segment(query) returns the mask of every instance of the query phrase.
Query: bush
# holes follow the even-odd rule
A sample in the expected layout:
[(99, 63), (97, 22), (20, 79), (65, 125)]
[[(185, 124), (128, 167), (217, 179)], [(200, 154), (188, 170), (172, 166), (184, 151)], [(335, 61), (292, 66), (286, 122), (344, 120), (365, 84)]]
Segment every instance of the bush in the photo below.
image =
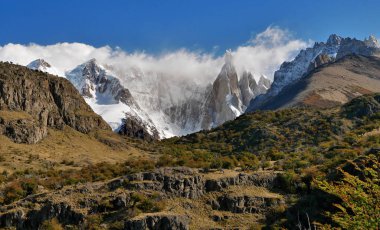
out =
[(56, 218), (48, 220), (47, 220), (43, 222), (39, 229), (44, 230), (62, 230), (64, 229), (60, 224)]

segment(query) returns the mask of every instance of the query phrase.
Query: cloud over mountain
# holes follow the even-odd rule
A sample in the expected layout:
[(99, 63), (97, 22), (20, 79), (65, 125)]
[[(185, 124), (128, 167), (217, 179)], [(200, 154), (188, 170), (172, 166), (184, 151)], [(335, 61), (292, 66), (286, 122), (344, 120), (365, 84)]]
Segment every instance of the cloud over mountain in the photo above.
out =
[[(173, 51), (158, 55), (154, 55), (143, 52), (136, 52), (130, 53), (123, 50), (118, 47), (114, 48), (107, 46), (97, 48), (83, 43), (68, 43), (64, 42), (46, 46), (35, 44), (28, 44), (26, 45), (10, 43), (0, 47), (0, 60), (5, 61), (10, 61), (20, 64), (25, 65), (38, 58), (44, 59), (59, 70), (61, 74), (74, 68), (79, 64), (84, 62), (92, 58), (96, 58), (100, 64), (113, 66), (116, 71), (122, 73), (134, 67), (137, 67), (145, 72), (163, 73), (175, 77), (189, 79), (194, 79), (200, 83), (211, 82), (214, 80), (223, 64), (223, 58), (212, 53), (208, 53), (183, 49)], [(308, 46), (307, 42), (292, 37), (290, 32), (277, 27), (268, 27), (266, 30), (254, 36), (245, 44), (233, 50), (234, 60), (238, 72), (245, 70), (252, 71), (256, 73), (262, 73), (272, 78), (274, 72), (282, 62), (293, 58), (298, 51)]]

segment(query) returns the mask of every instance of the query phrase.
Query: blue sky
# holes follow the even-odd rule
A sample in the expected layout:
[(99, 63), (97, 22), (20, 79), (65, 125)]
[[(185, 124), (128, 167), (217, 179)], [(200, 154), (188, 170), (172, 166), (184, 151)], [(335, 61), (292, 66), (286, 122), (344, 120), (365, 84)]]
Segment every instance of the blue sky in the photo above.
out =
[(380, 36), (380, 1), (353, 1), (349, 0), (325, 1), (310, 1), (306, 0), (300, 1), (268, 0), (262, 1), (228, 0), (169, 0), (155, 1), (139, 0), (133, 1), (129, 0), (67, 0), (63, 1), (39, 0), (0, 0), (0, 45), (11, 43), (27, 44), (32, 42), (43, 45), (52, 44), (59, 42), (81, 42), (98, 47), (106, 45), (113, 47), (118, 46), (127, 51), (145, 50), (150, 53), (158, 53), (183, 48), (194, 50), (212, 51), (216, 46), (220, 50), (236, 47), (246, 42), (252, 36), (265, 30), (268, 26), (273, 25), (291, 31), (295, 37), (307, 40), (322, 41), (326, 40), (329, 34), (334, 33), (344, 36), (362, 38), (371, 34)]

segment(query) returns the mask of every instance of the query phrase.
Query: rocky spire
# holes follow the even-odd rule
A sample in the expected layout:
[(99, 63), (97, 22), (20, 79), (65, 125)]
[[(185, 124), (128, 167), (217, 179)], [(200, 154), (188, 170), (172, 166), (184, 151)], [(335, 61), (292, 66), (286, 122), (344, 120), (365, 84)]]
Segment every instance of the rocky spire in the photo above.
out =
[(374, 35), (370, 35), (367, 40), (367, 38), (364, 39), (364, 43), (369, 47), (380, 48), (380, 45), (378, 41)]
[(327, 41), (327, 45), (340, 45), (341, 41), (342, 41), (342, 37), (339, 36), (335, 34), (331, 34), (328, 39)]
[(209, 96), (206, 103), (207, 107), (207, 111), (203, 120), (202, 125), (202, 129), (207, 129), (218, 126), (226, 121), (231, 120), (242, 114), (245, 110), (245, 106), (243, 105), (242, 100), (241, 91), (238, 84), (238, 76), (235, 68), (233, 64), (233, 60), (232, 55), (230, 50), (227, 50), (225, 56), (224, 55), (225, 62), (220, 73), (215, 81), (214, 80), (212, 91)]

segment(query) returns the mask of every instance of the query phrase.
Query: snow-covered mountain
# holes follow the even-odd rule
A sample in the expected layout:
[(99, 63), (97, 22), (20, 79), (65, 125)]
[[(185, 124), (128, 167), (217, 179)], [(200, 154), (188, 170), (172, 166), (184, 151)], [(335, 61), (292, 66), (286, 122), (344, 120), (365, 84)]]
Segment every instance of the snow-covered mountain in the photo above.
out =
[(50, 73), (51, 74), (60, 76), (64, 76), (64, 74), (63, 74), (59, 71), (44, 60), (42, 59), (36, 59), (27, 65), (27, 67), (33, 70), (37, 70)]
[[(41, 58), (32, 62), (27, 67), (55, 74), (67, 78), (78, 90), (95, 112), (102, 116), (104, 120), (108, 122), (114, 130), (122, 134), (148, 139), (164, 138), (184, 135), (201, 130), (215, 127), (244, 113), (251, 99), (265, 92), (270, 86), (270, 82), (265, 76), (245, 71), (240, 78), (234, 66), (231, 53), (227, 52), (225, 56), (225, 63), (213, 84), (202, 85), (190, 79), (185, 79), (157, 72), (145, 72), (137, 67), (121, 72), (116, 70), (110, 65), (101, 65), (97, 60), (93, 59), (79, 65), (72, 70), (61, 73)], [(257, 83), (255, 79), (260, 79)]]
[(153, 138), (158, 138), (159, 136), (158, 132), (148, 115), (142, 110), (140, 108), (128, 89), (123, 86), (118, 78), (114, 76), (114, 74), (98, 63), (95, 59), (92, 59), (78, 66), (71, 71), (66, 73), (66, 77), (78, 90), (95, 112), (102, 116), (111, 126), (115, 131), (119, 131), (125, 119), (133, 118), (134, 122), (137, 122), (146, 131), (146, 135), (149, 135)]
[(375, 37), (371, 36), (363, 41), (350, 38), (343, 38), (332, 33), (325, 44), (324, 42), (315, 43), (314, 46), (301, 51), (292, 62), (285, 62), (281, 65), (280, 69), (275, 72), (274, 76), (274, 80), (271, 87), (266, 94), (259, 96), (252, 100), (247, 111), (252, 111), (258, 109), (273, 97), (277, 95), (283, 88), (297, 81), (306, 75), (311, 71), (321, 65), (333, 62), (349, 54), (357, 54), (367, 56), (375, 55), (379, 54), (380, 48), (379, 44)]

